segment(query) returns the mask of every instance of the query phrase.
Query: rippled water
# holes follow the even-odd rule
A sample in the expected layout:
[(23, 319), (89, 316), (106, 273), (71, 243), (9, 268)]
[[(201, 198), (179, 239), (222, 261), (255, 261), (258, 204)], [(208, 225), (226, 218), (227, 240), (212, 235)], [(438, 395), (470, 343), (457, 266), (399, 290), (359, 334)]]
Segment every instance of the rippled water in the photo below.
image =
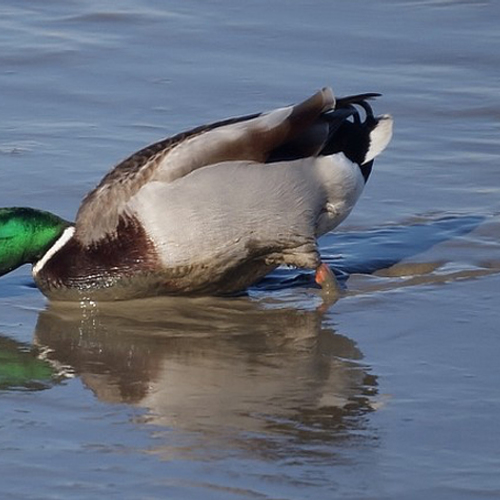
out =
[(2, 206), (25, 205), (48, 209), (72, 220), (81, 198), (114, 163), (140, 147), (190, 126), (295, 102), (324, 85), (332, 85), (339, 94), (372, 91), (384, 93), (375, 110), (394, 114), (396, 125), (393, 142), (378, 162), (359, 206), (338, 231), (323, 238), (321, 252), (345, 285), (345, 294), (336, 304), (324, 304), (310, 274), (280, 268), (243, 297), (227, 299), (157, 299), (124, 304), (50, 305), (32, 285), (27, 267), (0, 279), (0, 491), (2, 498), (241, 499), (363, 498), (368, 499), (472, 499), (500, 497), (499, 383), (500, 198), (499, 3), (490, 1), (447, 0), (311, 3), (307, 2), (168, 2), (125, 0), (121, 2), (3, 1), (0, 7), (0, 181)]

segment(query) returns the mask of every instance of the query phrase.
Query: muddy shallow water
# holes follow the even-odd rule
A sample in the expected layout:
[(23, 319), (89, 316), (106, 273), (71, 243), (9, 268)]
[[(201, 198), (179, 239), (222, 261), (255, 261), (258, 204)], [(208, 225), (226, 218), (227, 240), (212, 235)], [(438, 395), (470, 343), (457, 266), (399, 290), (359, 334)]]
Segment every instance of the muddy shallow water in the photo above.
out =
[(49, 304), (33, 286), (27, 267), (0, 279), (0, 491), (2, 498), (23, 499), (93, 498), (154, 499), (493, 498), (500, 496), (499, 383), (500, 197), (499, 6), (494, 2), (440, 0), (361, 2), (311, 7), (308, 2), (255, 2), (248, 4), (127, 0), (119, 3), (5, 2), (0, 6), (0, 164), (1, 206), (25, 205), (46, 209), (72, 220), (82, 197), (114, 163), (140, 147), (185, 128), (232, 115), (245, 114), (299, 100), (323, 85), (332, 85), (339, 94), (373, 91), (385, 94), (375, 104), (376, 111), (395, 115), (394, 141), (377, 162), (361, 202), (339, 230), (321, 239), (321, 253), (345, 286), (345, 295), (334, 304), (324, 304), (310, 274), (281, 268), (240, 298), (164, 298), (117, 304)]

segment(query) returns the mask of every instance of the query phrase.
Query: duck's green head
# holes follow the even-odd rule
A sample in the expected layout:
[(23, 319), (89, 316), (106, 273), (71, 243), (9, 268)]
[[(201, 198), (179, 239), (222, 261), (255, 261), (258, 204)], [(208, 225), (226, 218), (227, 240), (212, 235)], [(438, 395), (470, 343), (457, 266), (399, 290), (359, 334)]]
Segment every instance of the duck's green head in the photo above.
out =
[(16, 208), (0, 208), (0, 277), (26, 263), (33, 263), (40, 259), (44, 254), (60, 236), (70, 223), (49, 212), (28, 208), (14, 207)]

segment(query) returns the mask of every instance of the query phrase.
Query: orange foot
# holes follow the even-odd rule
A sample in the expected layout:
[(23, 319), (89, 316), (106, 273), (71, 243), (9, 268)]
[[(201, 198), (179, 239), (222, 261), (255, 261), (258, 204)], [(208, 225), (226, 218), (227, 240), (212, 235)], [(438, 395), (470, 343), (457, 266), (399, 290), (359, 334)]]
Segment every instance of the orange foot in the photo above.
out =
[(328, 295), (335, 296), (339, 296), (341, 291), (340, 286), (339, 286), (334, 274), (330, 268), (324, 263), (321, 263), (316, 270), (315, 281), (321, 286), (324, 293)]

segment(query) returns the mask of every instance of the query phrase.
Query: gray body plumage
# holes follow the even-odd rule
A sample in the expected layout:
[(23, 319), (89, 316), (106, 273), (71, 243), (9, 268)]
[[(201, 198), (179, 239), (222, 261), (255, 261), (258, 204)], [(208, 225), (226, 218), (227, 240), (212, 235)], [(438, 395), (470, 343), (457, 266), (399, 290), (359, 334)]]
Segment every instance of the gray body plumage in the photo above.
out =
[(340, 153), (335, 156), (276, 163), (272, 165), (260, 165), (253, 162), (226, 162), (200, 169), (167, 185), (160, 182), (152, 182), (142, 188), (129, 202), (128, 210), (137, 216), (155, 243), (164, 266), (168, 268), (212, 263), (218, 260), (229, 262), (260, 258), (270, 264), (284, 264), (314, 268), (319, 262), (315, 238), (337, 226), (350, 212), (362, 191), (364, 183), (360, 170)]
[[(330, 89), (324, 89), (303, 103), (263, 114), (235, 119), (196, 129), (145, 148), (120, 164), (85, 198), (78, 213), (74, 233), (54, 245), (49, 258), (34, 268), (35, 280), (45, 293), (56, 298), (74, 299), (82, 289), (85, 296), (112, 299), (167, 293), (230, 293), (242, 290), (281, 264), (314, 269), (321, 263), (316, 238), (333, 229), (348, 216), (362, 192), (367, 177), (361, 169), (384, 149), (392, 135), (392, 119), (386, 114), (356, 128), (363, 142), (361, 160), (353, 161), (355, 142), (348, 125), (341, 129), (345, 116), (335, 121), (327, 114), (335, 109), (335, 100)], [(355, 101), (348, 97), (342, 105), (348, 110)], [(341, 146), (337, 148), (331, 140), (338, 135)], [(89, 271), (78, 267), (82, 261)], [(121, 253), (114, 258), (113, 248)], [(135, 245), (124, 238), (134, 238)]]

